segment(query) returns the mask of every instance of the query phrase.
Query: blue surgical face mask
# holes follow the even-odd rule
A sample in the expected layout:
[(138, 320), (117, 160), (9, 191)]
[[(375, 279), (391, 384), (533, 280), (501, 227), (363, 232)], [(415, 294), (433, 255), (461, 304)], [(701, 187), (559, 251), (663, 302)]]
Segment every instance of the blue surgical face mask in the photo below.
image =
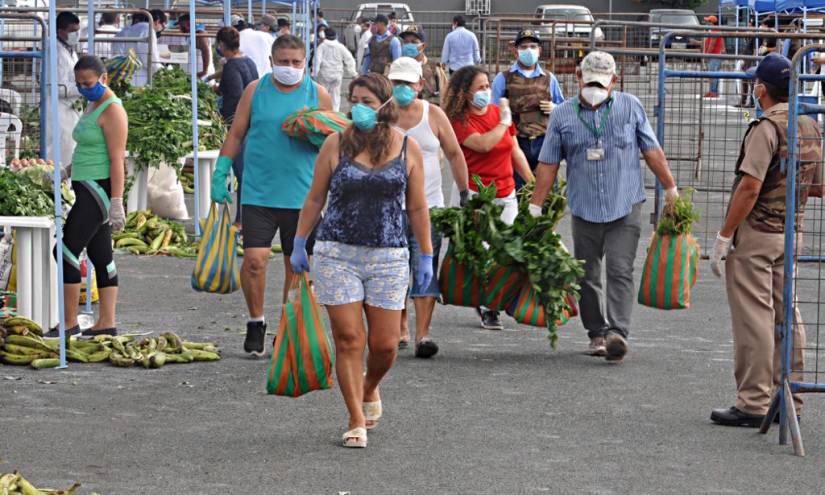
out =
[(480, 109), (486, 108), (489, 104), (491, 99), (491, 90), (480, 90), (474, 93), (473, 98), (472, 104)]
[(392, 100), (392, 97), (376, 109), (360, 103), (354, 105), (351, 110), (351, 114), (353, 123), (360, 131), (371, 131), (377, 126), (377, 117), (378, 111)]
[(761, 106), (755, 92), (756, 85), (755, 84), (751, 94), (755, 105), (755, 109), (758, 111), (761, 111)]
[(406, 107), (413, 103), (416, 97), (416, 93), (413, 88), (406, 84), (401, 84), (394, 87), (393, 95), (398, 104), (402, 107)]
[(419, 48), (418, 44), (412, 43), (408, 43), (403, 45), (402, 50), (402, 56), (406, 57), (415, 58), (419, 55)]
[(537, 63), (539, 58), (539, 50), (532, 48), (524, 48), (518, 50), (518, 59), (523, 65), (527, 67), (531, 67)]
[(88, 88), (77, 85), (78, 92), (89, 101), (95, 102), (101, 99), (105, 92), (106, 88), (99, 80), (93, 88)]

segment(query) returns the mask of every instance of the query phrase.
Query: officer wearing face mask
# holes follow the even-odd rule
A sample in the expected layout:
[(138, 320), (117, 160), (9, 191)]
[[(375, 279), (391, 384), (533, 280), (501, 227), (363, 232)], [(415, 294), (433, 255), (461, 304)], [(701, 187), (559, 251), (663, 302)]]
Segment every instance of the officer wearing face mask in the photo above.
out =
[[(74, 68), (78, 60), (77, 50), (79, 38), (80, 22), (79, 18), (73, 13), (64, 11), (59, 13), (56, 20), (57, 28), (57, 74), (58, 96), (57, 110), (60, 128), (60, 165), (63, 170), (70, 165), (75, 146), (75, 142), (72, 137), (72, 132), (80, 117), (79, 112), (74, 108), (74, 104), (80, 97), (75, 81)], [(50, 124), (46, 129), (47, 135), (47, 158), (55, 160), (55, 153), (51, 136), (52, 128)], [(47, 114), (51, 115), (50, 103), (47, 103)]]
[(420, 93), (420, 97), (435, 105), (439, 105), (442, 97), (446, 90), (448, 79), (446, 72), (441, 65), (434, 60), (428, 59), (424, 52), (427, 46), (425, 34), (420, 26), (413, 25), (409, 25), (400, 35), (402, 43), (402, 56), (412, 58), (419, 62), (422, 68), (423, 80), (423, 87)]
[[(537, 33), (529, 29), (524, 29), (517, 34), (512, 51), (517, 61), (508, 70), (497, 75), (492, 84), (492, 102), (498, 105), (501, 98), (508, 98), (517, 130), (518, 143), (525, 155), (532, 170), (536, 169), (550, 114), (556, 104), (561, 104), (564, 100), (561, 88), (555, 76), (544, 72), (539, 64), (541, 49), (541, 41)], [(518, 176), (515, 187), (519, 188), (525, 184)]]
[[(244, 351), (259, 356), (265, 354), (264, 338), (266, 333), (263, 304), (266, 282), (266, 270), (273, 238), (278, 231), (284, 251), (285, 275), (283, 294), (285, 299), (293, 275), (289, 261), (301, 207), (309, 190), (318, 149), (306, 141), (291, 138), (282, 131), (282, 124), (289, 115), (305, 108), (332, 110), (332, 99), (323, 87), (312, 81), (308, 74), (306, 46), (303, 40), (292, 35), (282, 35), (275, 40), (271, 50), (272, 72), (246, 86), (236, 110), (231, 128), (221, 150), (212, 179), (211, 199), (218, 203), (231, 202), (227, 181), (233, 161), (238, 157), (243, 146), (244, 167), (241, 200), (245, 252), (241, 272), (241, 281), (249, 313)], [(311, 239), (308, 246), (311, 251)]]
[[(621, 362), (628, 350), (627, 340), (636, 293), (633, 280), (633, 269), (641, 228), (641, 207), (646, 198), (639, 158), (640, 151), (650, 169), (665, 189), (666, 208), (671, 208), (678, 197), (678, 192), (666, 159), (640, 102), (635, 96), (614, 90), (617, 81), (615, 61), (609, 53), (595, 51), (584, 57), (576, 74), (580, 90), (579, 95), (566, 101), (554, 109), (539, 160), (535, 190), (529, 209), (530, 215), (541, 216), (544, 199), (553, 187), (561, 161), (566, 160), (567, 194), (572, 215), (572, 233), (575, 257), (585, 261), (585, 275), (581, 281), (581, 318), (591, 340), (586, 353), (595, 356), (606, 356), (608, 361)], [(602, 264), (606, 266), (606, 287), (602, 287)]]

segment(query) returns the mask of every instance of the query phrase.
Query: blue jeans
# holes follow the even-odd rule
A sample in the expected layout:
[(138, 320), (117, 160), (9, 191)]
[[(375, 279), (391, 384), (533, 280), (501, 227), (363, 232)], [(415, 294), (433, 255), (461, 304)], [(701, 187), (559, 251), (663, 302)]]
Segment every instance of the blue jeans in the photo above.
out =
[[(710, 59), (708, 63), (708, 70), (712, 72), (719, 71), (721, 66), (721, 59)], [(719, 81), (720, 80), (716, 78), (712, 78), (710, 83), (710, 87), (709, 91), (713, 93), (718, 93)]]
[[(526, 156), (530, 169), (535, 172), (539, 160), (539, 156), (544, 142), (545, 136), (540, 136), (533, 139), (522, 137), (517, 138), (519, 146)], [(520, 189), (525, 183), (521, 177), (514, 171), (514, 175), (516, 190)]]
[(428, 287), (421, 287), (416, 279), (420, 260), (421, 250), (413, 232), (411, 224), (405, 214), (405, 221), (409, 252), (409, 262), (412, 275), (412, 288), (409, 293), (410, 298), (427, 297), (440, 297), (440, 292), (438, 282), (438, 268), (439, 258), (442, 240), (441, 234), (431, 226), (431, 240), (433, 247), (433, 277)]

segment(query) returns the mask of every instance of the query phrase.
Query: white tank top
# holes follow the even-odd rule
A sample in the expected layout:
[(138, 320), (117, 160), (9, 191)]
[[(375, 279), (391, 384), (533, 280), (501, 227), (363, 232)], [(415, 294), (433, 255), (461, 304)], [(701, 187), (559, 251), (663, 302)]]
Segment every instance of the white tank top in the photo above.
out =
[(397, 129), (407, 136), (414, 138), (422, 150), (425, 185), (425, 193), (427, 201), (429, 207), (444, 207), (444, 199), (442, 189), (442, 180), (440, 162), (440, 150), (441, 146), (439, 141), (433, 132), (429, 122), (429, 101), (421, 100), (424, 106), (421, 121), (414, 127), (408, 130)]

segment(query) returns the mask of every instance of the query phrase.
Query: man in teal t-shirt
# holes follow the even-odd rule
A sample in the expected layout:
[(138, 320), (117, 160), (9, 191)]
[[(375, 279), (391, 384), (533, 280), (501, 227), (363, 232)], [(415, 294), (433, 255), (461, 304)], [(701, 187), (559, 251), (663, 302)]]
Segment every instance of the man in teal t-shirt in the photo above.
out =
[(293, 35), (282, 35), (272, 45), (272, 72), (247, 86), (238, 105), (230, 131), (221, 150), (212, 184), (212, 200), (219, 203), (231, 202), (226, 181), (233, 160), (244, 146), (244, 179), (242, 185), (242, 214), (244, 255), (241, 273), (242, 286), (249, 313), (244, 351), (259, 356), (266, 354), (264, 343), (266, 328), (263, 305), (266, 281), (266, 270), (273, 238), (279, 230), (284, 257), (285, 277), (283, 292), (285, 301), (293, 271), (289, 262), (300, 211), (311, 184), (318, 149), (306, 142), (288, 137), (280, 128), (287, 116), (306, 107), (332, 111), (331, 96), (310, 78), (306, 70), (306, 52), (304, 42)]

